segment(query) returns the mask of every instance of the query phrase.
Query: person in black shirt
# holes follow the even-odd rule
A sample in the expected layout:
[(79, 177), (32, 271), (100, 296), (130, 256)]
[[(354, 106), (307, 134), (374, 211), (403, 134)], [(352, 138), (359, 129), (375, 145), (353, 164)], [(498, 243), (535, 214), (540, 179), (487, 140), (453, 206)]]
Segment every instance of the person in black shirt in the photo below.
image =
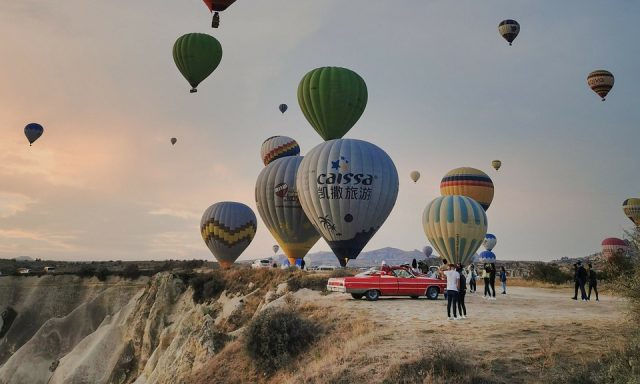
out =
[(496, 268), (494, 263), (491, 263), (490, 266), (490, 274), (489, 278), (492, 298), (495, 300), (495, 288), (496, 272)]
[(588, 291), (587, 300), (590, 300), (591, 293), (592, 289), (594, 290), (596, 297), (596, 301), (599, 301), (597, 287), (597, 276), (596, 272), (593, 268), (591, 263), (589, 263), (588, 266), (588, 281), (589, 287)]
[(579, 288), (578, 275), (578, 264), (576, 263), (573, 264), (574, 270), (574, 276), (575, 290), (574, 295), (572, 298), (573, 300), (577, 300), (577, 296)]
[(463, 268), (461, 264), (457, 264), (457, 271), (460, 275), (460, 287), (458, 293), (458, 312), (463, 320), (466, 318), (466, 307), (464, 301), (467, 287), (465, 274)]
[(577, 270), (578, 282), (581, 294), (582, 301), (586, 301), (587, 299), (587, 295), (585, 289), (585, 285), (587, 281), (588, 276), (586, 271), (581, 262), (579, 260)]

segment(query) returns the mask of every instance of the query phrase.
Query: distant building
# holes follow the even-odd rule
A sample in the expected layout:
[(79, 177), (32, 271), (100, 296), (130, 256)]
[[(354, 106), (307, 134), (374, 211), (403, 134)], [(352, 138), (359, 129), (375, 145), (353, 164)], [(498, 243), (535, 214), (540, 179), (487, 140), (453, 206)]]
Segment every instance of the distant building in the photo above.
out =
[(30, 273), (30, 269), (26, 268), (18, 268), (17, 271), (18, 274), (28, 274)]

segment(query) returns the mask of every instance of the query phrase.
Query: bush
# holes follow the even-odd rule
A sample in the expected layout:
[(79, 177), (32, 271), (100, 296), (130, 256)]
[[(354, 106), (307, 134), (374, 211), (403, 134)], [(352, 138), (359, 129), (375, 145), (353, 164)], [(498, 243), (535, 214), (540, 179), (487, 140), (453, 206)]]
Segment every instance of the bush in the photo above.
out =
[(354, 276), (355, 274), (353, 271), (345, 269), (335, 269), (330, 275), (330, 277), (345, 277)]
[(297, 356), (311, 345), (315, 339), (316, 331), (314, 323), (301, 317), (291, 309), (285, 309), (269, 308), (256, 317), (249, 325), (245, 334), (245, 349), (249, 355), (255, 361), (257, 368), (268, 374), (273, 374), (278, 368), (286, 366)]
[(564, 284), (568, 281), (572, 281), (573, 277), (572, 275), (563, 271), (559, 268), (557, 264), (536, 263), (531, 270), (530, 274), (529, 279), (537, 280), (549, 283), (558, 284)]
[(203, 275), (196, 275), (189, 280), (189, 284), (193, 290), (193, 296), (192, 296), (194, 303), (202, 303), (219, 295), (226, 287), (226, 283), (222, 275), (218, 273), (213, 274)]
[(107, 280), (108, 276), (112, 275), (111, 274), (111, 272), (106, 268), (102, 267), (95, 272), (95, 276), (99, 279), (98, 280), (103, 282)]
[(287, 282), (287, 284), (289, 291), (294, 292), (299, 290), (305, 288), (313, 290), (322, 291), (326, 290), (327, 281), (327, 277), (322, 275), (298, 273), (291, 277)]
[(78, 276), (88, 278), (94, 276), (95, 272), (95, 269), (92, 267), (85, 265), (81, 267), (77, 273)]
[(125, 278), (134, 280), (140, 277), (141, 273), (137, 264), (128, 264), (124, 269), (121, 275)]

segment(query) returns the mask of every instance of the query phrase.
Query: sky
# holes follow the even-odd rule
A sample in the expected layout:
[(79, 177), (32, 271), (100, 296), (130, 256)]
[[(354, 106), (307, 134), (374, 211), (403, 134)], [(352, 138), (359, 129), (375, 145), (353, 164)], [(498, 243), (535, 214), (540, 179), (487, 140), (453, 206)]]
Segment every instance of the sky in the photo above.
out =
[[(242, 202), (255, 209), (254, 185), (263, 166), (259, 154), (264, 138), (282, 134), (297, 139), (303, 154), (323, 141), (302, 115), (296, 99), (297, 84), (307, 71), (322, 66), (343, 66), (358, 72), (367, 83), (369, 98), (364, 115), (345, 137), (369, 141), (383, 148), (394, 161), (400, 176), (400, 191), (394, 210), (364, 251), (390, 246), (407, 250), (420, 249), (428, 243), (421, 224), (422, 209), (439, 194), (441, 176), (455, 167), (470, 166), (486, 171), (495, 183), (495, 198), (488, 212), (489, 231), (499, 237), (495, 252), (499, 260), (544, 260), (583, 256), (598, 251), (603, 237), (620, 237), (631, 224), (620, 209), (623, 199), (640, 196), (640, 111), (635, 93), (640, 86), (639, 2), (577, 0), (503, 1), (239, 0), (221, 15), (221, 28), (210, 29), (211, 16), (201, 0), (166, 1), (138, 0), (91, 1), (71, 0), (52, 2), (24, 0), (0, 3), (0, 167), (0, 259), (25, 255), (46, 259), (73, 260), (212, 259), (198, 231), (201, 214), (213, 203), (230, 200)], [(175, 66), (171, 53), (174, 40), (189, 32), (210, 33), (220, 41), (224, 52), (221, 64), (193, 95)], [(616, 84), (604, 104), (586, 85), (586, 74), (601, 67), (615, 74)], [(274, 240), (259, 218), (258, 233), (240, 260), (269, 256)], [(497, 23), (506, 18), (517, 19), (522, 30), (511, 48), (497, 33)], [(30, 148), (22, 130), (29, 121), (43, 124), (46, 133)], [(416, 185), (408, 177), (413, 169), (423, 175)], [(330, 250), (322, 238), (311, 252)], [(498, 173), (489, 166), (494, 158), (504, 162)], [(290, 105), (284, 116), (277, 109), (281, 102)], [(179, 138), (174, 148), (168, 143), (171, 137)]]

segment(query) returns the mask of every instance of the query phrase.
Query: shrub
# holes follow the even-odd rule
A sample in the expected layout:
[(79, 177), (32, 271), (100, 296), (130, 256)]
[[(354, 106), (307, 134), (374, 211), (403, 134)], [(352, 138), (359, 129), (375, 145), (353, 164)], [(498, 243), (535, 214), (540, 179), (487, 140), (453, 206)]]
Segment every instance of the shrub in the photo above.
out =
[(83, 277), (90, 277), (94, 276), (95, 272), (95, 270), (94, 268), (87, 265), (85, 265), (81, 267), (77, 273), (78, 276)]
[(314, 323), (302, 317), (292, 309), (269, 308), (257, 316), (249, 325), (245, 334), (245, 349), (251, 358), (255, 361), (257, 368), (268, 374), (274, 373), (278, 368), (286, 366), (297, 356), (311, 345), (315, 338), (316, 331)]
[(111, 274), (111, 272), (106, 268), (102, 267), (95, 272), (95, 276), (99, 279), (98, 280), (103, 282), (107, 280), (108, 276), (112, 275)]
[(537, 263), (532, 267), (530, 274), (529, 279), (538, 280), (549, 283), (558, 284), (563, 284), (569, 281), (574, 277), (570, 274), (563, 271), (559, 268), (557, 264)]
[(309, 274), (299, 273), (292, 276), (287, 282), (288, 287), (289, 291), (294, 292), (304, 288), (320, 291), (324, 291), (326, 289), (327, 281), (327, 277), (322, 275), (314, 274)]
[(222, 275), (218, 273), (213, 274), (203, 275), (196, 275), (189, 280), (189, 284), (193, 290), (193, 296), (192, 296), (194, 303), (202, 303), (205, 301), (215, 297), (225, 289), (226, 285), (225, 281)]
[(353, 276), (356, 274), (352, 271), (347, 269), (335, 269), (330, 275), (330, 277), (346, 277)]
[(121, 275), (125, 278), (134, 280), (140, 277), (141, 273), (137, 264), (128, 264), (123, 270)]

